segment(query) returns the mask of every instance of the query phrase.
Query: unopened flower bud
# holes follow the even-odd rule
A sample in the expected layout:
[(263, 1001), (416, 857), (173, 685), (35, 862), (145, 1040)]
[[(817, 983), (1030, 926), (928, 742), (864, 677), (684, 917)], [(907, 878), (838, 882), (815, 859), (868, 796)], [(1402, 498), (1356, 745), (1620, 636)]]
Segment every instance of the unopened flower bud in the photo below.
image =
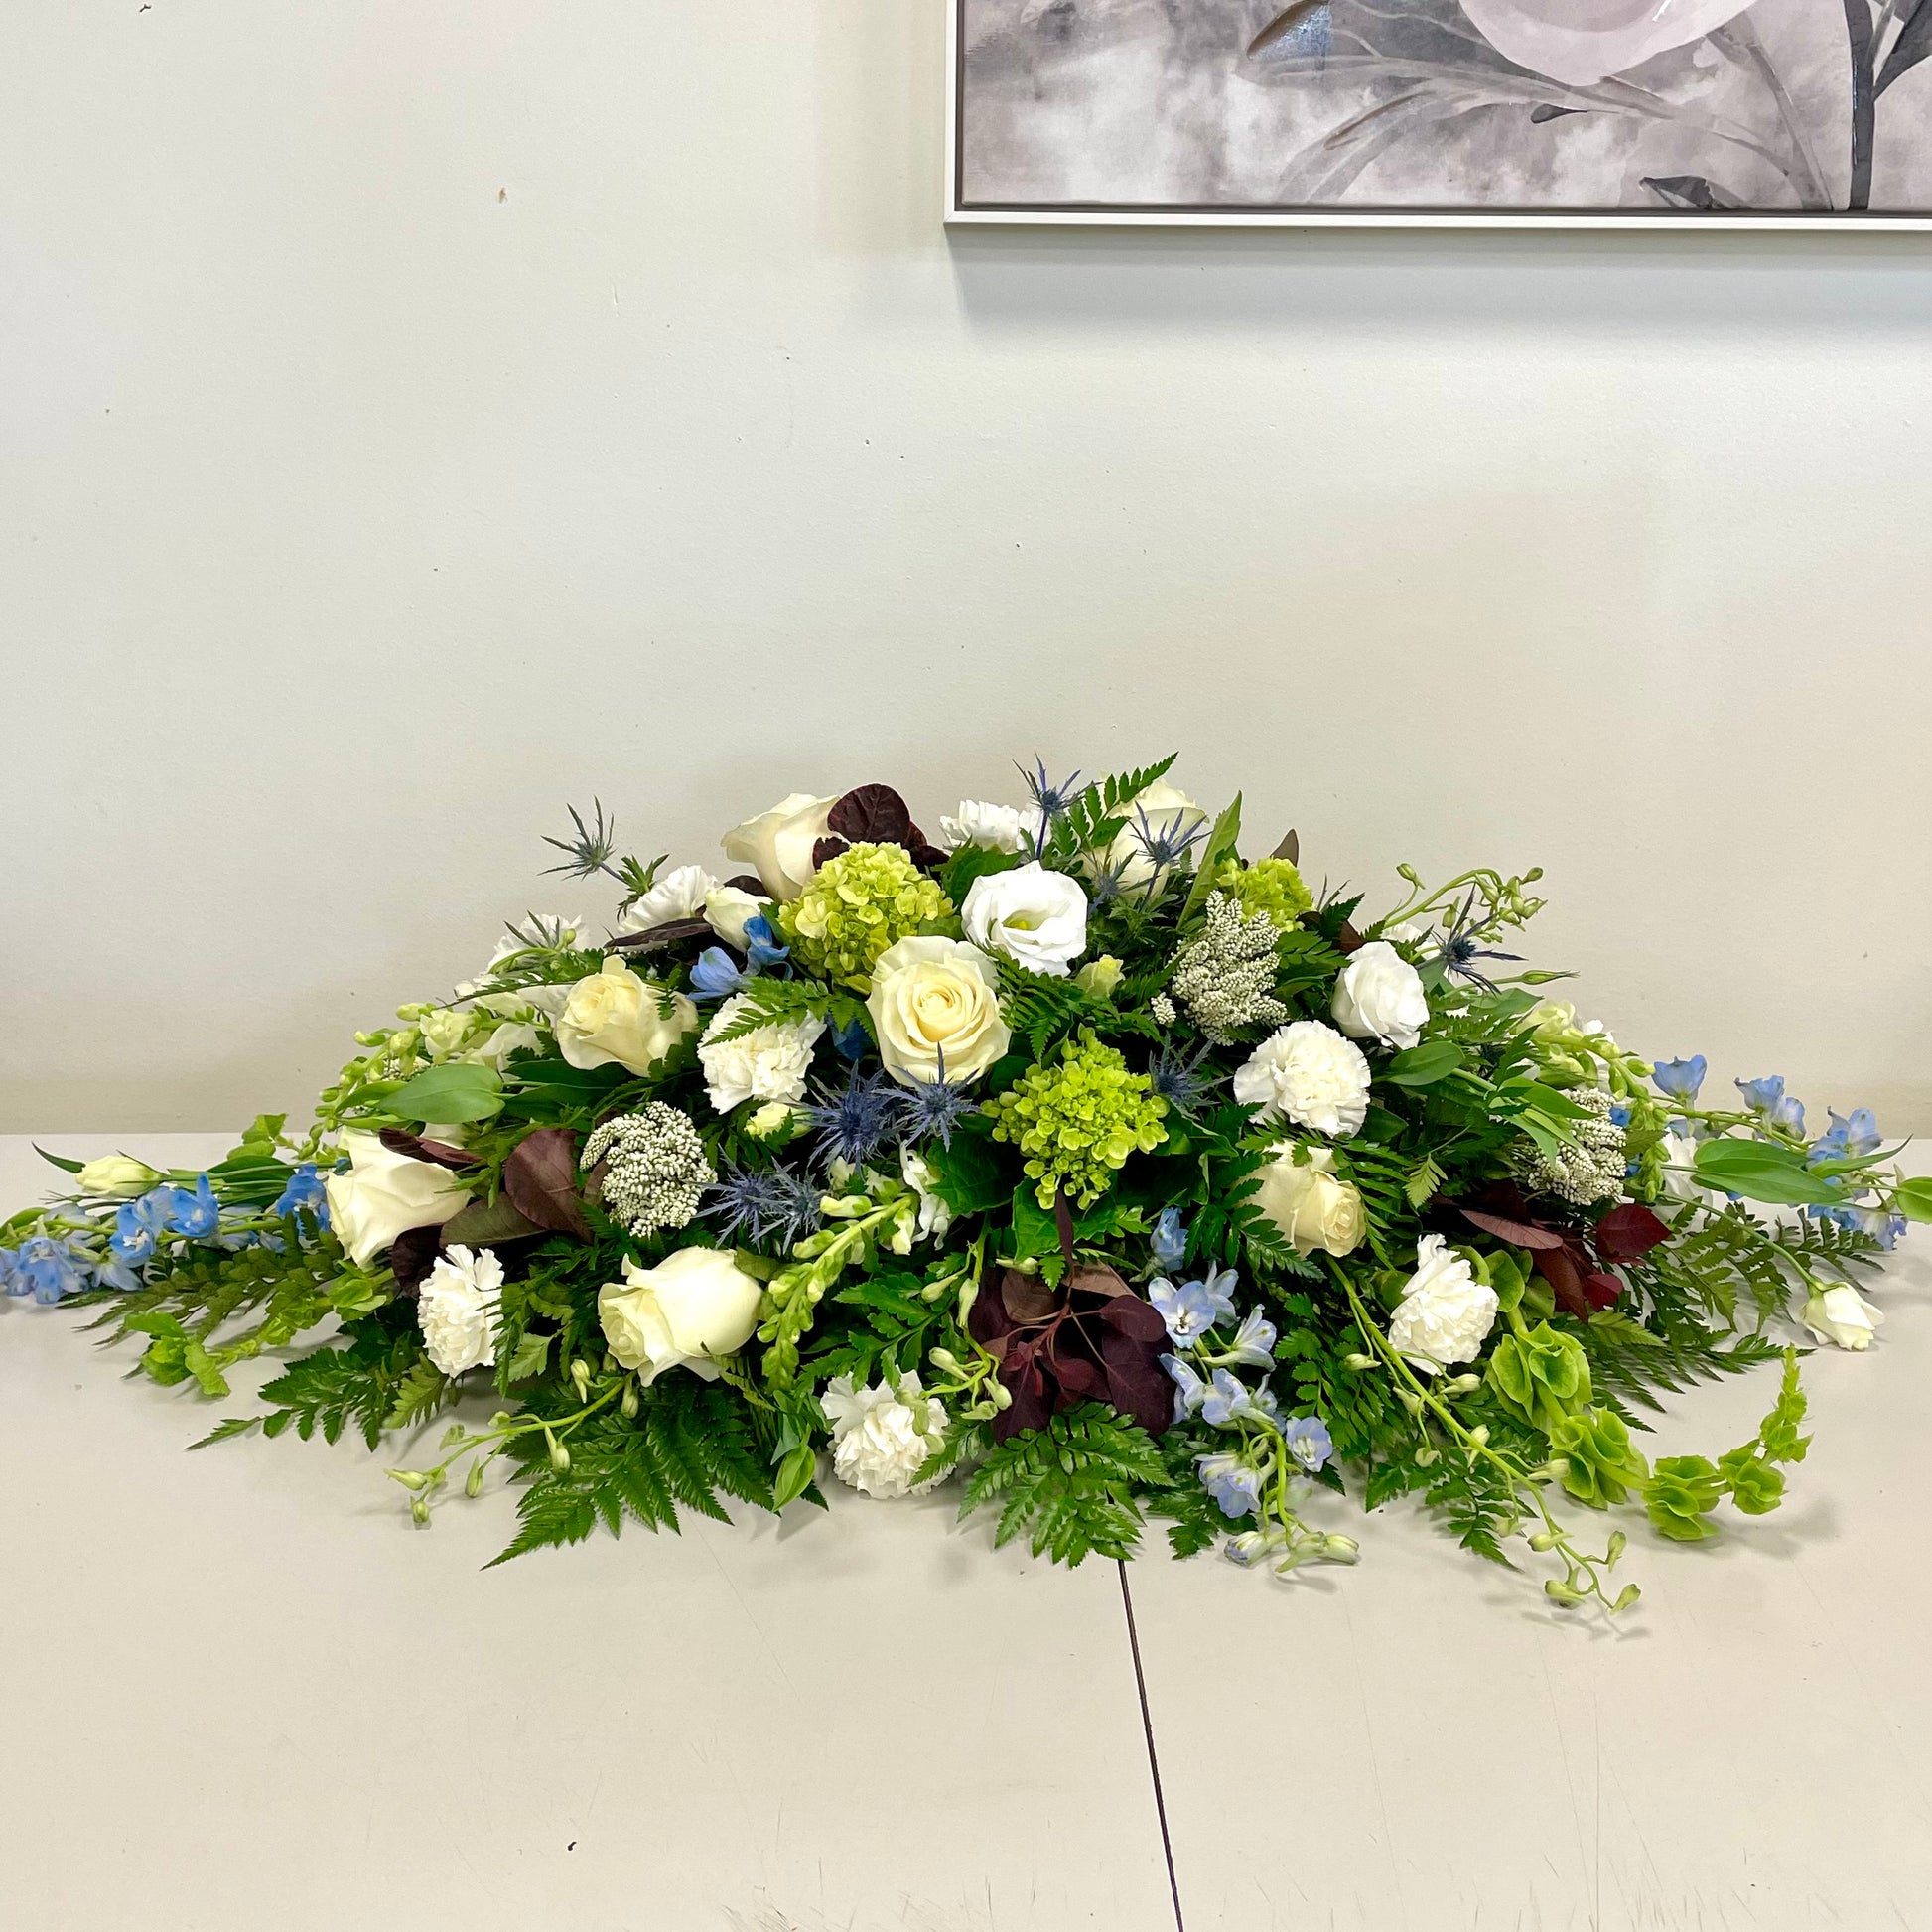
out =
[(1376, 1365), (1376, 1357), (1358, 1351), (1344, 1356), (1344, 1365), (1352, 1371), (1359, 1372), (1372, 1368)]
[(634, 1378), (626, 1381), (620, 1402), (621, 1413), (626, 1419), (633, 1419), (639, 1411), (639, 1398)]
[(1344, 1535), (1330, 1533), (1324, 1537), (1322, 1554), (1328, 1561), (1354, 1563), (1359, 1558), (1359, 1545), (1355, 1540)]
[(1538, 1531), (1528, 1539), (1531, 1550), (1540, 1553), (1546, 1553), (1555, 1547), (1556, 1537), (1548, 1531)]
[(1445, 1385), (1446, 1392), (1457, 1395), (1470, 1393), (1481, 1387), (1483, 1378), (1474, 1374), (1463, 1374), (1455, 1377)]
[(943, 1347), (935, 1347), (929, 1353), (928, 1360), (935, 1366), (944, 1371), (953, 1372), (958, 1370), (959, 1366), (957, 1358), (950, 1350)]
[(991, 1395), (997, 1410), (1004, 1411), (1011, 1406), (1012, 1398), (1011, 1391), (1002, 1383), (995, 1381), (991, 1386)]
[(1400, 1400), (1407, 1411), (1413, 1416), (1420, 1416), (1424, 1406), (1421, 1396), (1410, 1390), (1404, 1389), (1399, 1391)]
[(570, 1367), (570, 1375), (580, 1401), (587, 1400), (590, 1376), (588, 1365), (579, 1357), (572, 1361)]
[(1469, 1440), (1472, 1445), (1479, 1448), (1487, 1446), (1489, 1439), (1489, 1431), (1486, 1425), (1477, 1425), (1469, 1431)]
[(411, 1502), (411, 1513), (413, 1521), (420, 1526), (429, 1524), (430, 1518), (430, 1510), (426, 1498), (418, 1496)]
[(484, 1465), (483, 1460), (480, 1457), (473, 1461), (465, 1486), (466, 1495), (473, 1499), (480, 1495), (483, 1483)]
[(1425, 1468), (1433, 1466), (1440, 1458), (1440, 1450), (1432, 1445), (1417, 1450), (1414, 1458), (1417, 1466)]
[(411, 1470), (391, 1469), (385, 1472), (408, 1490), (415, 1492), (423, 1490), (428, 1485), (428, 1477), (423, 1473)]
[(1550, 1579), (1545, 1582), (1545, 1592), (1550, 1598), (1566, 1607), (1575, 1606), (1583, 1600), (1581, 1593), (1567, 1584), (1555, 1579)]

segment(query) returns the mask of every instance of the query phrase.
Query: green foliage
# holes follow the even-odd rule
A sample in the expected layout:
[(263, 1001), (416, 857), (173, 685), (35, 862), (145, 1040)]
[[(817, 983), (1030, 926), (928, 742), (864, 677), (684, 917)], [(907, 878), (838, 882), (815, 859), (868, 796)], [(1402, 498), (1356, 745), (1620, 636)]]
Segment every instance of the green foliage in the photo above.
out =
[(815, 1384), (845, 1374), (861, 1387), (888, 1375), (897, 1378), (917, 1369), (927, 1349), (936, 1342), (949, 1314), (945, 1303), (925, 1296), (926, 1284), (916, 1275), (881, 1273), (860, 1278), (831, 1297), (834, 1305), (854, 1311), (859, 1317), (836, 1334), (825, 1335), (803, 1361), (801, 1372), (804, 1381)]
[[(583, 1541), (600, 1522), (615, 1536), (628, 1517), (649, 1529), (678, 1529), (679, 1508), (729, 1522), (720, 1494), (764, 1508), (773, 1506), (766, 1447), (758, 1440), (751, 1411), (728, 1386), (672, 1374), (645, 1389), (634, 1419), (607, 1409), (568, 1435), (568, 1466), (556, 1468), (546, 1437), (534, 1431), (513, 1439), (506, 1452), (520, 1462), (519, 1531), (491, 1566), (534, 1550)], [(574, 1401), (567, 1389), (548, 1389), (529, 1406), (530, 1415), (564, 1417)]]
[[(1217, 816), (1197, 854), (1194, 878), (1178, 918), (1183, 927), (1202, 911), (1210, 895), (1217, 889), (1224, 865), (1240, 870), (1234, 853), (1240, 830), (1242, 798), (1238, 792), (1229, 805)], [(1265, 893), (1267, 886), (1275, 886), (1277, 899), (1282, 896), (1280, 879), (1268, 874), (1257, 881), (1257, 888)], [(1293, 924), (1293, 915), (1286, 919), (1276, 916), (1273, 904), (1265, 908), (1247, 906), (1243, 900), (1244, 910), (1266, 909), (1278, 927)], [(1232, 897), (1242, 897), (1238, 886)], [(1294, 882), (1299, 886), (1299, 874)]]
[(815, 1015), (834, 1029), (845, 1030), (856, 1022), (866, 1028), (870, 1038), (870, 1023), (864, 1002), (817, 979), (783, 980), (770, 975), (757, 976), (742, 996), (743, 1003), (732, 1019), (711, 1037), (718, 1042), (741, 1038), (768, 1025), (790, 1023)]
[(1023, 1433), (992, 1449), (966, 1485), (961, 1518), (996, 1500), (1001, 1506), (996, 1545), (1027, 1534), (1034, 1554), (1076, 1567), (1089, 1553), (1123, 1561), (1134, 1554), (1143, 1520), (1139, 1495), (1171, 1488), (1174, 1481), (1156, 1443), (1142, 1430), (1101, 1405), (1088, 1403), (1053, 1418), (1046, 1429)]
[(1700, 1185), (1766, 1203), (1783, 1205), (1836, 1204), (1845, 1200), (1844, 1185), (1810, 1168), (1801, 1152), (1761, 1140), (1719, 1136), (1698, 1143), (1694, 1157), (1695, 1175)]
[(1110, 776), (1083, 789), (1071, 799), (1050, 834), (1044, 862), (1052, 869), (1066, 870), (1083, 857), (1102, 856), (1130, 823), (1134, 798), (1165, 776), (1175, 760), (1173, 754), (1156, 764), (1140, 770)]
[(263, 1433), (273, 1438), (292, 1428), (304, 1441), (318, 1433), (333, 1445), (352, 1422), (373, 1449), (403, 1395), (404, 1385), (423, 1358), (420, 1340), (412, 1326), (403, 1328), (390, 1311), (349, 1327), (347, 1344), (325, 1346), (297, 1360), (262, 1388), (259, 1396), (276, 1411), (262, 1419)]
[(421, 1123), (477, 1122), (491, 1118), (501, 1109), (503, 1082), (491, 1067), (466, 1062), (453, 1062), (434, 1066), (410, 1079), (384, 1101), (386, 1110), (401, 1119)]
[(1692, 1320), (1676, 1319), (1668, 1329), (1646, 1327), (1619, 1311), (1603, 1311), (1574, 1331), (1591, 1365), (1594, 1400), (1618, 1414), (1627, 1425), (1643, 1427), (1634, 1408), (1662, 1412), (1660, 1393), (1681, 1393), (1701, 1382), (1747, 1371), (1777, 1357), (1780, 1349), (1757, 1334), (1708, 1330)]
[(1155, 1035), (1160, 1031), (1145, 1014), (1120, 1007), (1115, 1000), (1086, 991), (1072, 978), (1055, 978), (1034, 973), (1003, 957), (998, 960), (1000, 1008), (1017, 1038), (1025, 1040), (1030, 1058), (1036, 1062), (1045, 1061), (1061, 1043), (1082, 1030), (1099, 1036), (1130, 1035)]
[(1565, 1418), (1549, 1434), (1550, 1447), (1565, 1462), (1562, 1484), (1569, 1494), (1593, 1508), (1624, 1501), (1629, 1490), (1641, 1487), (1649, 1473), (1644, 1459), (1632, 1445), (1626, 1426), (1618, 1416), (1600, 1407)]

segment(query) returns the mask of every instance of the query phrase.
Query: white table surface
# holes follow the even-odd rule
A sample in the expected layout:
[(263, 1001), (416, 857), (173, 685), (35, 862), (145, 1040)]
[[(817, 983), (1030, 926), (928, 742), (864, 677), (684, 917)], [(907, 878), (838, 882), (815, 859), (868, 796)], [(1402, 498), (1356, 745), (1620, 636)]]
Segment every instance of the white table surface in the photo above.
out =
[[(830, 1512), (608, 1539), (479, 1572), (508, 1535), (505, 1497), (448, 1505), (420, 1532), (361, 1446), (248, 1440), (182, 1456), (212, 1413), (194, 1395), (116, 1379), (134, 1353), (99, 1354), (73, 1314), (0, 1303), (0, 1701), (13, 1788), (0, 1812), (0, 1925), (8, 1932), (303, 1932), (383, 1925), (430, 1932), (516, 1932), (583, 1922), (619, 1932), (1163, 1932), (1176, 1923), (1119, 1569), (1095, 1561), (1067, 1575), (955, 1525), (945, 1496), (888, 1506), (839, 1493)], [(1806, 1366), (1818, 1439), (1783, 1510), (1753, 1523), (1727, 1512), (1720, 1546), (1679, 1551), (1635, 1527), (1622, 1571), (1645, 1585), (1644, 1604), (1616, 1628), (1549, 1609), (1532, 1582), (1469, 1560), (1408, 1510), (1327, 1512), (1364, 1542), (1363, 1564), (1278, 1583), (1210, 1559), (1144, 1558), (1127, 1573), (1181, 1910), (1188, 1928), (1544, 1929), (1932, 1927), (1932, 1571), (1922, 1457), (1932, 1377), (1932, 1275), (1921, 1253), (1885, 1278), (1890, 1325), (1871, 1356), (1814, 1355)], [(1720, 1449), (1750, 1433), (1773, 1388), (1770, 1371), (1682, 1400), (1647, 1449)], [(44, 1144), (187, 1165), (220, 1152), (221, 1137), (99, 1136)], [(51, 1176), (24, 1140), (0, 1141), (0, 1213), (33, 1200)]]

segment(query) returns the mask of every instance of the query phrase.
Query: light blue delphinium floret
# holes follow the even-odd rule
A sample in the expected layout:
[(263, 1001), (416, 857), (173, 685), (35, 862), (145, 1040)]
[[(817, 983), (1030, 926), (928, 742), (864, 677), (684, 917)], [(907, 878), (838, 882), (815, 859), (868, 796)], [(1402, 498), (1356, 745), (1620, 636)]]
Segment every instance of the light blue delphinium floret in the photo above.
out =
[(1232, 1344), (1221, 1359), (1231, 1365), (1268, 1368), (1273, 1366), (1277, 1330), (1258, 1305), (1244, 1316)]
[(172, 1230), (190, 1239), (204, 1239), (216, 1233), (220, 1220), (220, 1211), (208, 1174), (199, 1175), (194, 1191), (174, 1187), (164, 1190), (167, 1196), (168, 1224)]
[(1183, 1422), (1198, 1412), (1208, 1393), (1208, 1386), (1192, 1365), (1173, 1354), (1165, 1354), (1160, 1357), (1162, 1365), (1176, 1386), (1174, 1420), (1176, 1424)]
[(1232, 1519), (1255, 1514), (1260, 1505), (1261, 1473), (1232, 1451), (1201, 1455), (1195, 1459), (1197, 1474), (1203, 1488), (1226, 1516)]
[(1877, 1149), (1882, 1141), (1871, 1109), (1858, 1108), (1848, 1117), (1840, 1117), (1834, 1109), (1830, 1111), (1830, 1128), (1811, 1146), (1809, 1158), (1813, 1164), (1828, 1159), (1860, 1158)]
[(327, 1229), (330, 1224), (326, 1185), (314, 1163), (302, 1163), (295, 1168), (282, 1194), (268, 1211), (286, 1219), (302, 1214), (315, 1222), (318, 1227)]
[(1227, 1426), (1245, 1417), (1272, 1418), (1278, 1408), (1274, 1396), (1265, 1388), (1251, 1392), (1225, 1368), (1213, 1369), (1208, 1391), (1201, 1402), (1201, 1418), (1212, 1426)]
[(114, 1232), (110, 1238), (110, 1244), (118, 1258), (127, 1265), (137, 1267), (146, 1263), (153, 1255), (159, 1236), (170, 1228), (173, 1188), (157, 1187), (136, 1199), (122, 1203), (116, 1212)]
[(1709, 1070), (1706, 1056), (1697, 1054), (1686, 1058), (1655, 1063), (1652, 1072), (1654, 1082), (1661, 1091), (1674, 1098), (1687, 1102), (1695, 1099)]
[(1187, 1247), (1187, 1230), (1176, 1207), (1170, 1206), (1161, 1210), (1150, 1238), (1150, 1250), (1156, 1266), (1164, 1274), (1180, 1266), (1185, 1259)]
[(1199, 1341), (1214, 1325), (1217, 1320), (1231, 1318), (1235, 1311), (1230, 1289), (1235, 1279), (1233, 1271), (1211, 1269), (1205, 1279), (1177, 1285), (1159, 1277), (1150, 1286), (1148, 1298), (1163, 1317), (1171, 1337), (1180, 1346), (1190, 1346)]
[(750, 985), (750, 978), (739, 969), (728, 953), (722, 947), (710, 947), (703, 951), (690, 971), (690, 994), (695, 1001), (704, 1002), (721, 999), (744, 990)]
[(1773, 1126), (1801, 1135), (1805, 1130), (1803, 1103), (1786, 1094), (1783, 1076), (1773, 1075), (1754, 1080), (1739, 1080), (1735, 1083), (1749, 1110)]
[(1318, 1417), (1296, 1418), (1283, 1427), (1283, 1439), (1288, 1451), (1302, 1467), (1311, 1473), (1325, 1465), (1332, 1453), (1332, 1440), (1325, 1423)]
[(13, 1257), (7, 1282), (10, 1294), (31, 1296), (44, 1305), (56, 1304), (66, 1296), (81, 1292), (87, 1284), (80, 1265), (69, 1245), (46, 1235), (34, 1235), (23, 1241)]
[(790, 955), (790, 948), (780, 943), (767, 917), (759, 913), (747, 920), (744, 929), (745, 949), (750, 969), (754, 973), (761, 972), (788, 959)]

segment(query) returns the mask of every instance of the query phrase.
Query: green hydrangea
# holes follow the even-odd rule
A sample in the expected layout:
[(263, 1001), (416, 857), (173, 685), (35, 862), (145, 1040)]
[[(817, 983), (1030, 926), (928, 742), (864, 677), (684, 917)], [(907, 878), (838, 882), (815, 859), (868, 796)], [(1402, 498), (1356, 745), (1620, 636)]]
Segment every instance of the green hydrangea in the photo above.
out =
[(1163, 1123), (1168, 1103), (1150, 1093), (1147, 1077), (1131, 1071), (1122, 1055), (1083, 1029), (1076, 1041), (1068, 1041), (1057, 1064), (1032, 1066), (1011, 1090), (987, 1103), (995, 1138), (1019, 1146), (1041, 1206), (1051, 1206), (1057, 1193), (1064, 1192), (1071, 1202), (1084, 1207), (1103, 1194), (1130, 1153), (1152, 1151), (1168, 1137)]
[(845, 982), (863, 982), (880, 957), (897, 941), (951, 915), (954, 905), (936, 883), (919, 872), (904, 848), (896, 844), (857, 843), (826, 862), (799, 897), (778, 907), (778, 922), (799, 963), (811, 973)]
[(1302, 914), (1312, 908), (1313, 900), (1293, 861), (1270, 857), (1245, 867), (1232, 858), (1224, 863), (1215, 881), (1217, 888), (1239, 903), (1245, 913), (1264, 912), (1277, 927), (1285, 931), (1296, 927)]

